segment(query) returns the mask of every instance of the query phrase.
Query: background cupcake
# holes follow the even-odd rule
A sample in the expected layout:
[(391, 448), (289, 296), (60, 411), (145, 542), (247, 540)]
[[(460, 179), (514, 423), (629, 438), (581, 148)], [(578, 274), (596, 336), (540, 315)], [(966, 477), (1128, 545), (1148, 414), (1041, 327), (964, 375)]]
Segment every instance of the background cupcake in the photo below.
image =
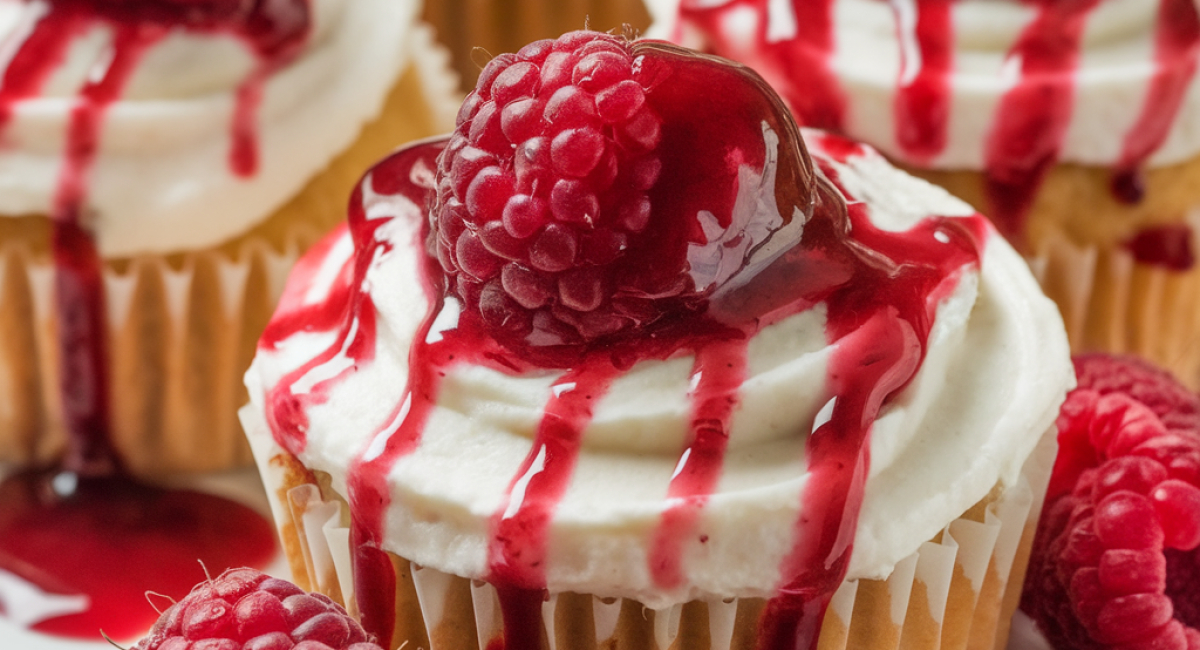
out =
[(425, 3), (423, 17), (434, 26), (439, 41), (451, 51), (454, 67), (461, 76), (463, 91), (472, 89), (479, 73), (494, 55), (504, 52), (513, 52), (528, 43), (539, 39), (554, 38), (567, 31), (587, 28), (598, 31), (623, 30), (627, 25), (636, 31), (645, 30), (651, 22), (643, 0), (437, 0)]
[(325, 240), (298, 264), (246, 378), (252, 402), (241, 412), (299, 581), (342, 598), (389, 647), (576, 647), (774, 647), (783, 638), (830, 648), (1002, 646), (1054, 449), (1052, 422), (1072, 378), (1060, 319), (1013, 250), (966, 204), (891, 167), (871, 149), (815, 131), (807, 134), (811, 158), (783, 103), (750, 70), (668, 45), (575, 31), (493, 60), (464, 104), (454, 136), (403, 148), (368, 172), (355, 196), (347, 229)]
[(363, 168), (397, 143), (447, 129), (455, 84), (414, 2), (301, 0), (274, 3), (36, 2), (0, 1), (0, 29), (7, 51), (0, 90), (0, 370), (0, 462), (42, 465), (81, 445), (68, 445), (69, 431), (89, 431), (114, 444), (124, 465), (137, 473), (159, 475), (224, 468), (250, 461), (234, 411), (245, 399), (239, 380), (292, 261), (301, 250), (341, 219), (350, 189)]
[(1172, 370), (1193, 388), (1200, 384), (1200, 340), (1193, 334), (1200, 320), (1200, 276), (1194, 256), (1200, 140), (1200, 85), (1195, 83), (1200, 44), (1200, 20), (1192, 0), (1106, 0), (1036, 3), (991, 1), (890, 3), (851, 0), (779, 3), (740, 1), (708, 3), (686, 1), (653, 3), (661, 35), (747, 62), (777, 87), (804, 124), (837, 130), (871, 143), (908, 168), (948, 188), (983, 211), (1033, 263), (1046, 290), (1062, 309), (1074, 349), (1139, 353)]

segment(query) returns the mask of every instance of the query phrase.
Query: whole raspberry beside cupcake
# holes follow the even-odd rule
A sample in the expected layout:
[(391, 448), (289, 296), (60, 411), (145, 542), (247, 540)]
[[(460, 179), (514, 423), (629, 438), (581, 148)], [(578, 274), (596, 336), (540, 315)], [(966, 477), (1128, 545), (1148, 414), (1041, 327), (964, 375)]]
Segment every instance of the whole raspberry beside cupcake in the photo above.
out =
[(1200, 446), (1200, 398), (1180, 385), (1170, 374), (1135, 358), (1092, 355), (1075, 359), (1079, 387), (1069, 395), (1059, 419), (1060, 450), (1034, 546), (1021, 607), (1057, 649), (1152, 648), (1159, 650), (1194, 650), (1200, 647)]

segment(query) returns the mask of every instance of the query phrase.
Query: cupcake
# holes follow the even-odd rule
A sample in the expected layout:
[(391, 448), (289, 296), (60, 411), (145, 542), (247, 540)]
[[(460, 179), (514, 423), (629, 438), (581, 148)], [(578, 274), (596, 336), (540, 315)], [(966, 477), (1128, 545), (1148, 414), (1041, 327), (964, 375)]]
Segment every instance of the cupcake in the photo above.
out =
[(162, 477), (252, 464), (235, 412), (246, 396), (240, 381), (293, 260), (339, 221), (354, 183), (363, 168), (399, 142), (449, 129), (457, 102), (444, 54), (432, 44), (429, 28), (417, 20), (418, 3), (389, 0), (288, 0), (268, 3), (45, 0), (0, 1), (0, 33), (5, 43), (0, 91), (0, 362), (0, 462), (31, 467), (69, 456), (72, 465), (113, 463), (106, 446), (115, 447), (116, 461), (138, 476)]
[(1069, 395), (1058, 421), (1060, 448), (1036, 537), (1021, 606), (1021, 638), (1028, 648), (1038, 643), (1061, 650), (1080, 648), (1151, 647), (1166, 650), (1187, 650), (1200, 647), (1200, 596), (1195, 583), (1200, 562), (1200, 399), (1166, 372), (1134, 357), (1082, 356), (1074, 360), (1080, 384)]
[(1013, 249), (968, 205), (893, 168), (874, 150), (822, 132), (801, 133), (780, 99), (748, 68), (663, 43), (577, 31), (494, 59), (462, 106), (454, 135), (405, 147), (367, 172), (351, 201), (349, 223), (298, 262), (246, 378), (251, 401), (241, 414), (299, 584), (341, 598), (389, 648), (675, 647), (1002, 647), (1054, 450), (1053, 421), (1072, 378), (1061, 320)]
[(881, 3), (868, 0), (827, 0), (801, 3), (668, 1), (652, 3), (661, 35), (750, 64), (779, 90), (803, 124), (838, 131), (874, 145), (902, 166), (943, 186), (984, 212), (1034, 265), (1046, 291), (1062, 309), (1073, 349), (1139, 354), (1171, 370), (1193, 388), (1200, 386), (1200, 345), (1193, 332), (1200, 323), (1200, 272), (1195, 263), (1195, 212), (1200, 203), (1200, 84), (1194, 83), (1200, 51), (1200, 20), (1193, 0), (1091, 0), (1076, 2), (1031, 2), (982, 0)]

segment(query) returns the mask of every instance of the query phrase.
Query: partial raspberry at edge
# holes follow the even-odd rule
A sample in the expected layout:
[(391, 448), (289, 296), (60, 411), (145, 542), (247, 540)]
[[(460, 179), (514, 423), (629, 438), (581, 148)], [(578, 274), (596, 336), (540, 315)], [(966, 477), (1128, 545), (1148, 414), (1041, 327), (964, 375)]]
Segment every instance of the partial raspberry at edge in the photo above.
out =
[(1069, 395), (1058, 420), (1060, 450), (1035, 541), (1021, 606), (1058, 650), (1114, 648), (1151, 648), (1163, 650), (1200, 650), (1200, 586), (1194, 578), (1200, 575), (1200, 429), (1195, 423), (1200, 401), (1165, 373), (1137, 359), (1088, 354), (1075, 360), (1080, 386)]
[(189, 595), (166, 610), (147, 636), (136, 644), (132, 650), (303, 650), (382, 650), (377, 644), (369, 640), (361, 625), (340, 606), (322, 594), (306, 592), (288, 581), (272, 577), (252, 569), (230, 569), (216, 578), (197, 585)]

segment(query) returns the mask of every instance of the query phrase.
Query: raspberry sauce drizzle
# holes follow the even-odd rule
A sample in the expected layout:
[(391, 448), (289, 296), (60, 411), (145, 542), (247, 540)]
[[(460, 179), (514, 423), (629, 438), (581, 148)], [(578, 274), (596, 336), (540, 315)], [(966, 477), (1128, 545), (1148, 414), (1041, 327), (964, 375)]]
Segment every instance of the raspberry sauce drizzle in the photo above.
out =
[(718, 341), (697, 350), (692, 375), (695, 387), (691, 398), (692, 414), (690, 425), (691, 440), (681, 455), (668, 489), (667, 504), (650, 549), (650, 571), (657, 585), (668, 588), (677, 587), (685, 581), (682, 550), (684, 542), (696, 532), (700, 515), (709, 495), (715, 492), (728, 441), (732, 416), (738, 403), (738, 393), (746, 373), (746, 340)]
[(1075, 71), (1078, 65), (1081, 41), (1086, 18), (1100, 0), (1072, 0), (1065, 2), (1040, 2), (1034, 19), (1027, 25), (1007, 56), (1007, 61), (1020, 64), (1018, 81), (1001, 98), (986, 141), (985, 160), (985, 185), (989, 215), (1003, 234), (1018, 245), (1022, 243), (1024, 221), (1047, 171), (1056, 162), (1070, 121), (1074, 100)]
[(901, 62), (894, 105), (897, 144), (919, 164), (926, 164), (941, 152), (946, 146), (951, 94), (949, 78), (953, 69), (954, 31), (951, 12), (952, 0), (893, 0), (891, 4), (895, 13)]
[[(26, 469), (0, 483), (6, 510), (0, 518), (0, 578), (41, 594), (47, 600), (85, 598), (69, 610), (50, 608), (16, 622), (55, 635), (97, 639), (101, 629), (114, 638), (129, 638), (143, 631), (157, 618), (152, 608), (142, 606), (148, 589), (179, 599), (203, 576), (197, 558), (212, 572), (239, 565), (264, 566), (276, 552), (272, 527), (253, 509), (213, 495), (147, 486), (127, 476), (111, 441), (103, 265), (87, 220), (88, 178), (101, 140), (105, 113), (121, 96), (147, 49), (177, 29), (205, 33), (230, 33), (242, 39), (257, 55), (259, 65), (240, 90), (229, 166), (238, 175), (253, 175), (257, 165), (254, 113), (261, 86), (270, 73), (292, 60), (307, 37), (309, 8), (305, 0), (243, 8), (228, 2), (174, 4), (155, 2), (98, 3), (85, 0), (59, 0), (47, 3), (5, 70), (0, 95), (0, 129), (9, 124), (20, 101), (36, 97), (49, 77), (62, 65), (72, 41), (94, 27), (106, 24), (113, 32), (106, 59), (96, 65), (79, 91), (66, 123), (66, 142), (50, 219), (62, 408), (68, 438), (65, 456), (58, 467)], [(132, 556), (139, 561), (123, 572), (111, 569)], [(0, 603), (0, 610), (14, 620), (15, 605)]]
[[(1016, 81), (1001, 98), (986, 137), (985, 184), (988, 213), (1001, 231), (1017, 245), (1024, 245), (1024, 222), (1048, 169), (1057, 161), (1071, 117), (1083, 27), (1100, 0), (1027, 0), (1034, 8), (1034, 17), (1006, 58), (1018, 67)], [(800, 8), (785, 16), (766, 0), (731, 0), (718, 4), (684, 1), (679, 14), (689, 26), (703, 32), (711, 51), (754, 65), (779, 90), (803, 122), (835, 130), (849, 126), (842, 122), (813, 120), (811, 105), (836, 105), (840, 115), (846, 115), (846, 100), (829, 68), (834, 57), (832, 27), (821, 22), (818, 36), (808, 43), (800, 32), (788, 33), (775, 25), (789, 27)], [(952, 2), (891, 0), (897, 28), (897, 58), (902, 64), (893, 106), (896, 146), (918, 165), (929, 164), (945, 146), (949, 118), (950, 82), (954, 74)], [(1148, 85), (1140, 115), (1124, 135), (1120, 158), (1113, 163), (1111, 192), (1120, 203), (1137, 204), (1145, 194), (1140, 167), (1165, 142), (1195, 75), (1200, 46), (1200, 22), (1195, 4), (1187, 0), (1160, 0), (1155, 30), (1154, 73)], [(750, 14), (756, 19), (756, 42), (746, 43), (735, 27)], [(824, 16), (832, 15), (831, 0), (797, 5), (820, 5)], [(672, 38), (684, 38), (689, 30), (681, 27)], [(823, 77), (817, 84), (807, 79), (814, 75)], [(919, 59), (920, 67), (912, 68), (912, 59)]]
[(1140, 116), (1125, 137), (1122, 153), (1114, 174), (1134, 174), (1148, 157), (1162, 145), (1181, 107), (1184, 96), (1196, 73), (1197, 57), (1200, 53), (1200, 17), (1195, 3), (1187, 0), (1160, 0), (1156, 28), (1154, 61), (1157, 67), (1149, 85)]

